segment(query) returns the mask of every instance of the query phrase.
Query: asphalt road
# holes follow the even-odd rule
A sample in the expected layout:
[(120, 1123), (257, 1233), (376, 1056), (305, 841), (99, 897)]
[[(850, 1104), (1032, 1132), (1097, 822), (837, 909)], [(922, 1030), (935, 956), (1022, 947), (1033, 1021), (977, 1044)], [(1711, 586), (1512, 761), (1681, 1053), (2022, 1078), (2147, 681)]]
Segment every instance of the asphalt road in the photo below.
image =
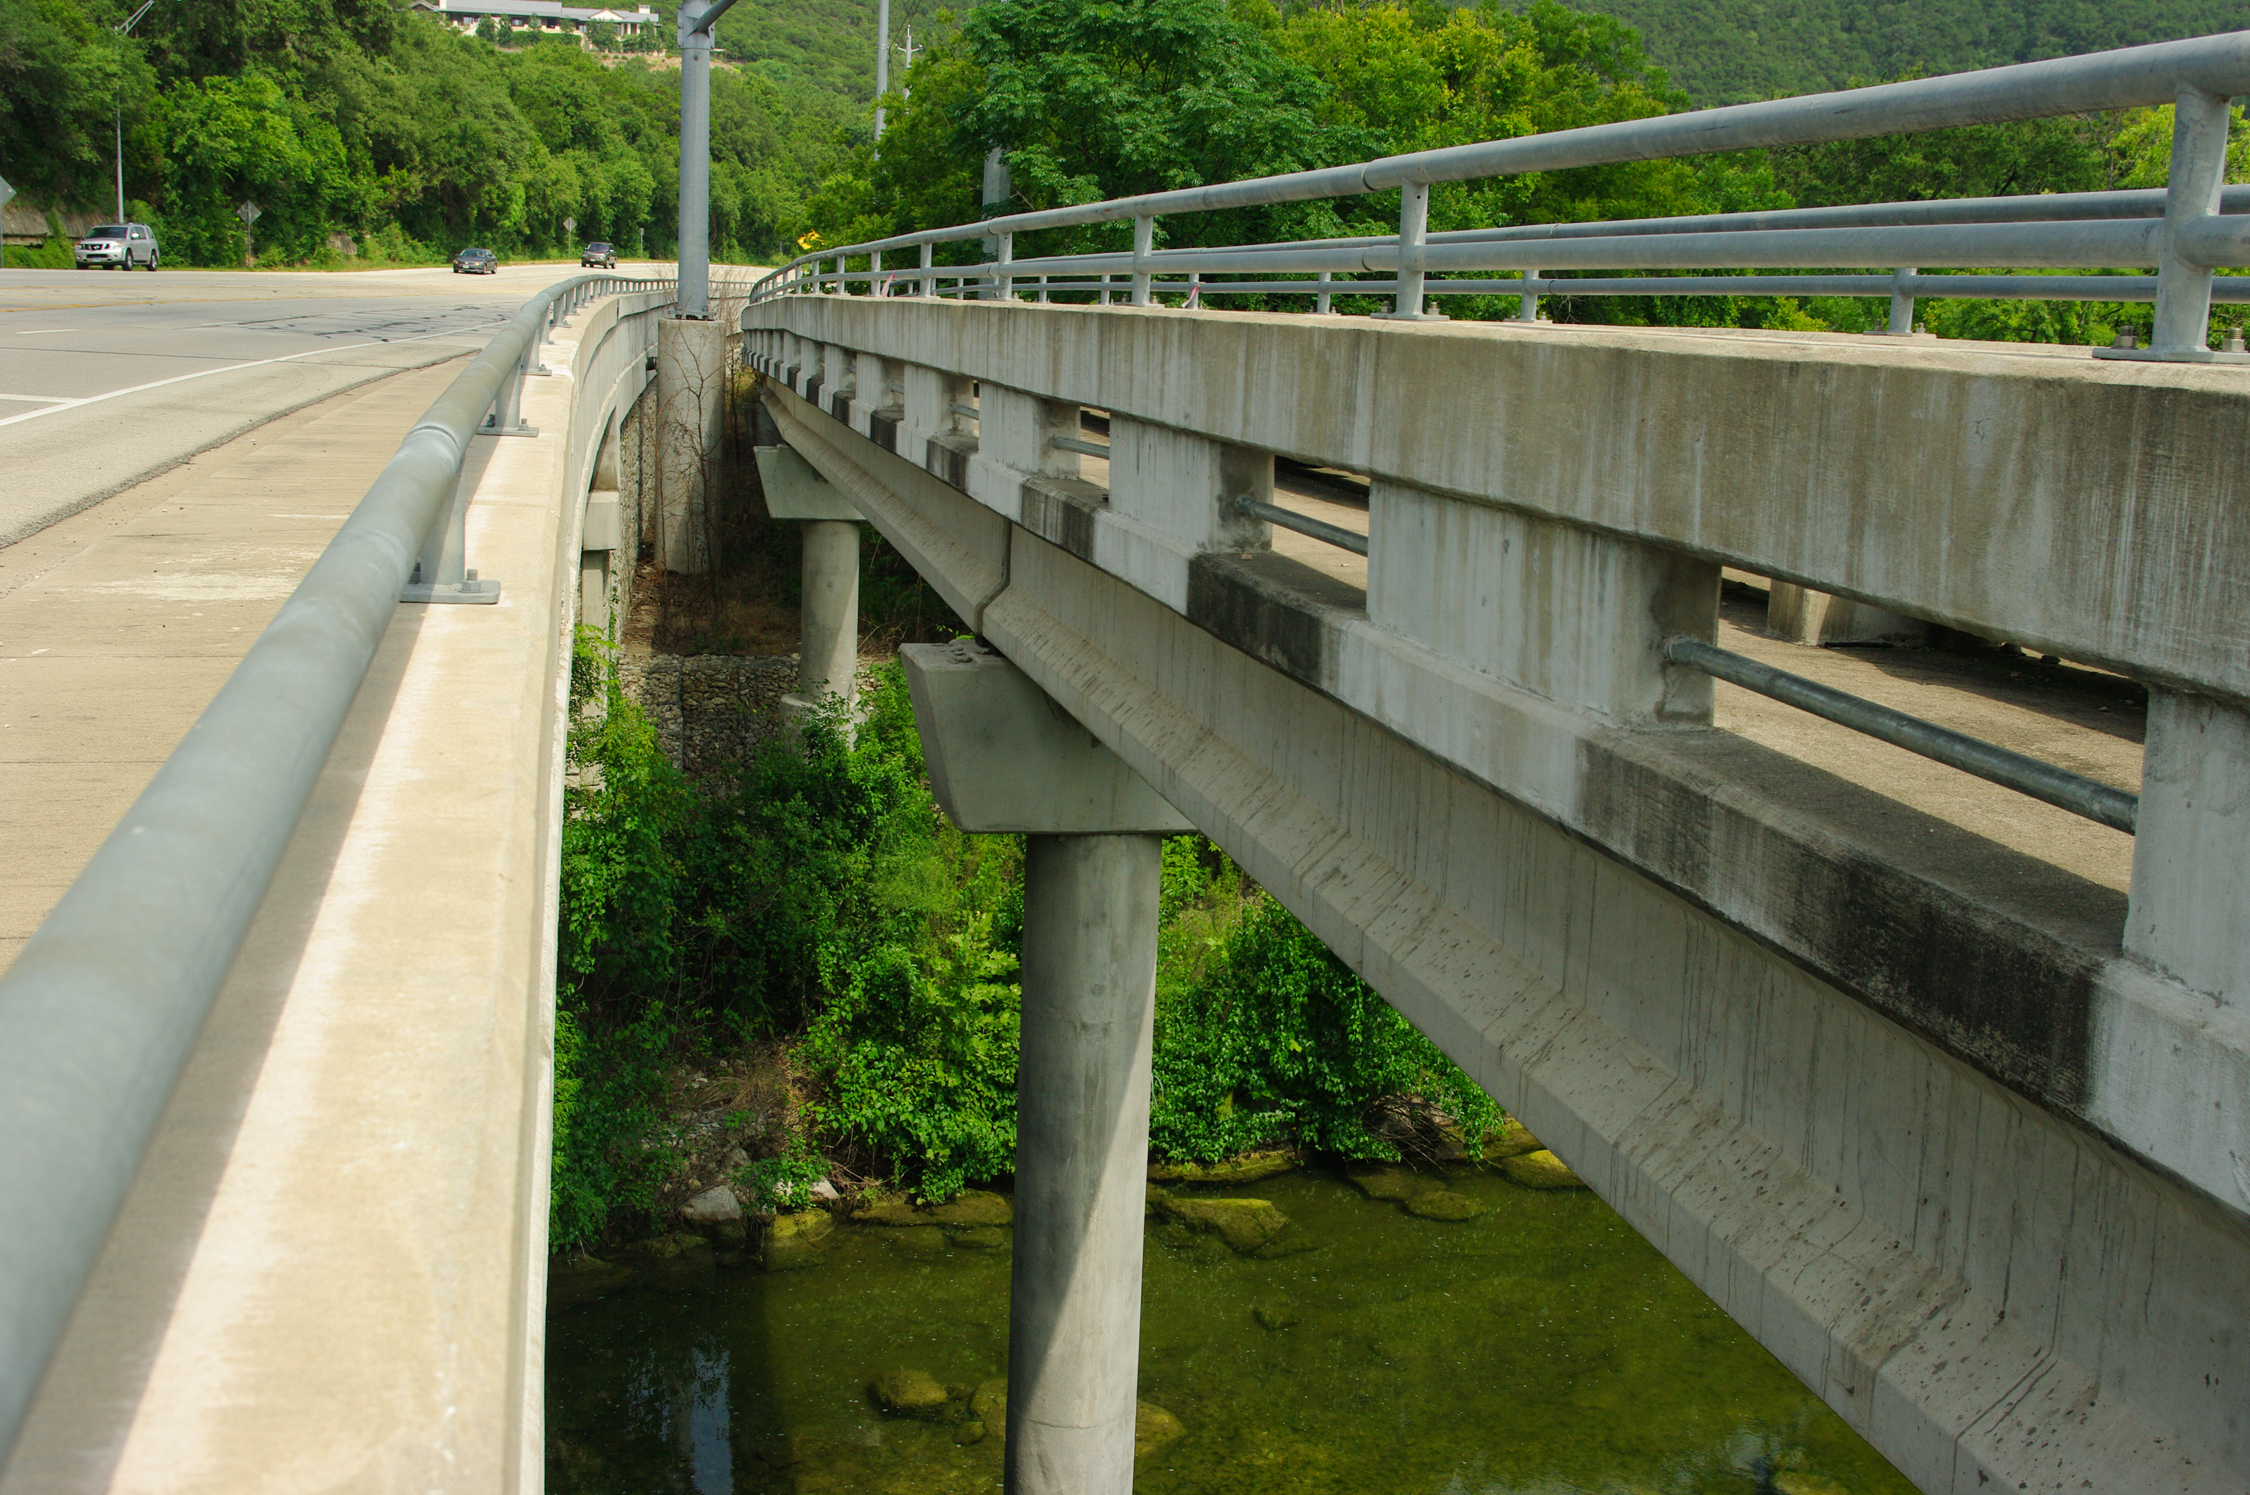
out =
[(11, 544), (266, 422), (368, 381), (473, 352), (534, 292), (578, 271), (569, 263), (511, 266), (490, 277), (463, 277), (444, 269), (327, 273), (191, 271), (0, 271), (0, 547)]

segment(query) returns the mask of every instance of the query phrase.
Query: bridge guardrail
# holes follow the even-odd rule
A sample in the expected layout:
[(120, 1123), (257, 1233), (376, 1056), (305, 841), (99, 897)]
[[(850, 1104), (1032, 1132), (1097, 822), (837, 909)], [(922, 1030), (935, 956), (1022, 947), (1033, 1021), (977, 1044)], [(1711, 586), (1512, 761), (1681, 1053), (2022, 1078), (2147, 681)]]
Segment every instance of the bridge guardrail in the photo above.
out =
[(399, 601), (497, 601), (462, 563), (464, 501), (455, 495), (470, 437), (528, 433), (517, 414), (521, 386), (555, 325), (595, 296), (669, 287), (672, 281), (589, 274), (564, 280), (531, 298), (410, 430), (384, 471), (208, 707), (0, 979), (0, 1198), (12, 1203), (0, 1220), (0, 1459), (3, 1463), (210, 1009), (260, 905)]
[[(1127, 277), (1131, 305), (1150, 306), (1160, 275), (1185, 277), (1166, 289), (1312, 295), (1323, 313), (1335, 293), (1390, 296), (1392, 318), (1421, 319), (1430, 296), (1517, 294), (1522, 319), (1533, 320), (1541, 294), (1888, 296), (1891, 335), (1911, 334), (1917, 297), (2001, 297), (2154, 302), (2151, 345), (2095, 349), (2096, 356), (2182, 361), (2250, 361), (2241, 347), (2209, 348), (2210, 303), (2250, 299), (2250, 285), (2214, 287), (2214, 269), (2250, 267), (2250, 188), (2222, 189), (2233, 98), (2250, 93), (2250, 31), (2083, 56), (1452, 147), (1334, 167), (1025, 213), (816, 251), (791, 261), (754, 285), (750, 299), (863, 285), (885, 295), (908, 283), (930, 297), (950, 278), (954, 292), (1010, 299), (1020, 278), (1110, 302), (1113, 274)], [(2155, 104), (2176, 106), (2170, 178), (2167, 188), (1428, 233), (1431, 184), (1713, 152), (1816, 143)], [(1398, 235), (1190, 249), (1156, 249), (1153, 224), (1162, 216), (1400, 190)], [(1134, 222), (1131, 251), (1013, 258), (1016, 234), (1126, 220)], [(1751, 275), (1553, 280), (1547, 270), (1858, 269), (1893, 265), (1890, 273), (1779, 277)], [(1930, 276), (1928, 266), (2019, 269), (2156, 268), (2156, 276)], [(989, 239), (997, 258), (980, 267), (935, 265), (935, 245)], [(1431, 279), (1437, 273), (1514, 270), (1510, 280)], [(918, 249), (918, 267), (885, 270), (885, 252)], [(1336, 273), (1380, 275), (1376, 281), (1330, 281)], [(1269, 277), (1206, 284), (1202, 275)], [(1313, 285), (1270, 276), (1319, 275)]]

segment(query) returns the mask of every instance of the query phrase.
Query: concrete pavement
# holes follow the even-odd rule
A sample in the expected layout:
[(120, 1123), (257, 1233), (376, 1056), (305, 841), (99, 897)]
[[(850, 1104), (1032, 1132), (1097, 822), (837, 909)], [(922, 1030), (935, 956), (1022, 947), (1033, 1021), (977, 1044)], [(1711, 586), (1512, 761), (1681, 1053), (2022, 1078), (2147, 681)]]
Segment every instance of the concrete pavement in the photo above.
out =
[(10, 848), (0, 886), (0, 967), (10, 960), (195, 719), (394, 452), (402, 435), (459, 370), (449, 363), (390, 377), (368, 389), (336, 396), (204, 454), (170, 472), (0, 551), (0, 844)]
[(466, 277), (444, 268), (335, 273), (162, 271), (154, 275), (71, 271), (10, 271), (0, 278), (0, 531), (1, 547), (277, 417), (402, 369), (425, 367), (472, 351), (534, 291), (578, 271), (572, 264), (510, 266), (490, 277)]

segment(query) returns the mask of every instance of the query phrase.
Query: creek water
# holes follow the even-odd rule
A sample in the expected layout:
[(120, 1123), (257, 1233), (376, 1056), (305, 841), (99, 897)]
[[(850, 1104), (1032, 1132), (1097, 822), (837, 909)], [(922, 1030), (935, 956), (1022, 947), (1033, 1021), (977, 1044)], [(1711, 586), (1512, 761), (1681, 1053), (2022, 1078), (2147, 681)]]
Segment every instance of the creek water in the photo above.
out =
[[(1485, 1207), (1475, 1220), (1438, 1222), (1368, 1197), (1339, 1174), (1313, 1168), (1222, 1191), (1274, 1202), (1311, 1249), (1272, 1259), (1237, 1256), (1217, 1239), (1152, 1219), (1146, 1247), (1140, 1391), (1185, 1431), (1138, 1458), (1135, 1491), (1190, 1495), (1611, 1495), (1910, 1494), (1912, 1486), (1604, 1205), (1585, 1191), (1530, 1191), (1476, 1167), (1457, 1167), (1443, 1185)], [(1004, 1232), (944, 1232), (845, 1225), (815, 1265), (791, 1272), (723, 1271), (700, 1260), (597, 1301), (551, 1311), (547, 1344), (548, 1488), (560, 1495), (909, 1495), (1000, 1490), (1001, 1439), (978, 1434), (964, 1399), (936, 1422), (885, 1417), (871, 1401), (870, 1382), (893, 1369), (919, 1369), (961, 1393), (1006, 1376), (1008, 1255)]]

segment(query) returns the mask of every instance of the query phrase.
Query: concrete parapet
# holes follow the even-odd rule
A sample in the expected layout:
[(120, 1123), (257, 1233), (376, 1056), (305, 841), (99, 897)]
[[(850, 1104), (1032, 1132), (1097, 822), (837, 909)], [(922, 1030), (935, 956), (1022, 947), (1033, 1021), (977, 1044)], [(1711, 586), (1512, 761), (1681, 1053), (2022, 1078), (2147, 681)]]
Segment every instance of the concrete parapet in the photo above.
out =
[[(2149, 699), (2147, 739), (2125, 949), (2153, 968), (2250, 1015), (2250, 714), (2237, 704), (2155, 689)], [(2234, 1156), (2245, 1204), (2250, 1204), (2250, 1148)], [(2250, 1098), (2237, 1091), (2236, 1106)]]
[(647, 296), (591, 304), (546, 349), (561, 377), (527, 381), (521, 413), (540, 435), (474, 439), (466, 462), (468, 559), (505, 585), (496, 606), (397, 609), (157, 1132), (0, 1485), (9, 1495), (161, 1490), (231, 1495), (293, 1495), (310, 1490), (536, 1492), (544, 1462), (541, 1409), (557, 893), (572, 599), (579, 577), (579, 504), (609, 412), (645, 363)]
[[(1003, 522), (995, 592), (992, 554), (926, 540), (969, 497), (776, 393), (776, 422), (885, 534), (911, 537), (932, 581), (983, 595), (974, 625), (1107, 747), (1228, 851), (1800, 1376), (1925, 1488), (2223, 1490), (2250, 1480), (2250, 1441), (2233, 1388), (2250, 1383), (2250, 1215), (2249, 1016), (2119, 951), (2125, 900), (2014, 853), (1881, 808), (1879, 790), (1829, 783), (1825, 792), (1869, 801), (1851, 816), (1776, 794), (1814, 771), (1725, 732), (1634, 730), (1506, 679), (1490, 634), (1462, 625), (1442, 649), (1368, 614), (1354, 593), (1268, 554), (1187, 557), (1189, 606), (1111, 567), (1099, 527), (1092, 559)], [(2199, 749), (2173, 754), (2189, 770), (2179, 800), (2203, 814), (2217, 785)], [(1496, 514), (1511, 506), (1428, 487), (1411, 498)], [(1386, 334), (1408, 343), (1455, 334), (1412, 326)], [(1165, 403), (1166, 418), (1188, 428), (1205, 416)], [(1132, 357), (1110, 362), (1130, 396)], [(1637, 547), (1639, 534), (1586, 527)]]
[(1708, 641), (1715, 635), (1720, 568), (1707, 561), (1512, 510), (1495, 508), (1377, 480), (1370, 493), (1370, 533), (1383, 537), (1368, 565), (1367, 620), (1445, 657), (1553, 701), (1620, 725), (1703, 725), (1711, 721), (1711, 677), (1664, 661), (1663, 644), (1674, 635)]

